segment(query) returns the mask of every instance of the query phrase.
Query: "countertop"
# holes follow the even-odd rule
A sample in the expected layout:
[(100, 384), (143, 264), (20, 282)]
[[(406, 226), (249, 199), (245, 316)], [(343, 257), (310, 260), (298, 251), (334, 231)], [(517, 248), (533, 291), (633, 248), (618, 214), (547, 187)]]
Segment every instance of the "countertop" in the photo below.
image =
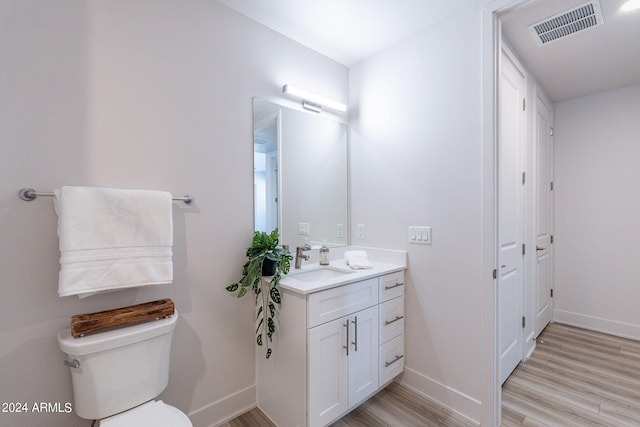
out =
[[(304, 295), (336, 287), (382, 275), (405, 270), (407, 265), (375, 261), (369, 260), (374, 268), (366, 269), (359, 269), (355, 270), (350, 268), (342, 258), (338, 260), (331, 260), (329, 266), (323, 266), (316, 264), (303, 265), (301, 269), (291, 269), (290, 273), (283, 277), (280, 282), (280, 287), (285, 290)], [(348, 270), (352, 272), (336, 277), (320, 279), (313, 281), (304, 281), (295, 278), (296, 274), (320, 269), (327, 267), (331, 269)]]

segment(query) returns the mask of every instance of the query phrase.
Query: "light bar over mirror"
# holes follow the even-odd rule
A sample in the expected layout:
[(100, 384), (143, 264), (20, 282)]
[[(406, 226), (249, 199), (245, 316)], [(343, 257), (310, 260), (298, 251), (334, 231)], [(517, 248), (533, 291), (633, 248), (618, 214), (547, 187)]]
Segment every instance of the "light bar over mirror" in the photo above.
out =
[(303, 108), (319, 113), (323, 108), (331, 109), (340, 112), (347, 112), (347, 105), (337, 102), (288, 84), (285, 84), (282, 89), (283, 92), (295, 97), (301, 98), (303, 101)]

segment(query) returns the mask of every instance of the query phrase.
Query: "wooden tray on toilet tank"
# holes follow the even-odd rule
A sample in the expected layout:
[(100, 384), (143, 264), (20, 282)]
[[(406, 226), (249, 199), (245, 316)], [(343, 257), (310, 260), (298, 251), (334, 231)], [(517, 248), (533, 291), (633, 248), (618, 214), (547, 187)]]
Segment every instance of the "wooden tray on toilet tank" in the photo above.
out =
[(71, 318), (71, 336), (76, 337), (81, 336), (85, 334), (128, 324), (135, 323), (162, 318), (173, 315), (175, 310), (173, 301), (168, 298), (115, 309), (97, 312), (74, 315)]

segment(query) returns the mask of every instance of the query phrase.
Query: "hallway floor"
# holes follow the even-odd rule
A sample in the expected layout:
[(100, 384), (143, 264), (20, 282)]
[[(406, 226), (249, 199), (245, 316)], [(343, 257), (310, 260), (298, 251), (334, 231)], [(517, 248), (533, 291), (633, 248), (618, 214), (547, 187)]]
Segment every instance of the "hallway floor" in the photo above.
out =
[(544, 342), (538, 343), (531, 357), (525, 362), (521, 363), (503, 385), (503, 426), (579, 426), (592, 425), (615, 426), (640, 426), (640, 342), (560, 324), (552, 323), (538, 337)]

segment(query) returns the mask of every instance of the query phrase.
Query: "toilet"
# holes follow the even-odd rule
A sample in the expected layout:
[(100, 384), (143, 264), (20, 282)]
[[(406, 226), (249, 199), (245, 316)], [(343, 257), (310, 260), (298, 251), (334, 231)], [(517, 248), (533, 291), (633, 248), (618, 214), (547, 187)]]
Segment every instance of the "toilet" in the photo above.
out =
[(83, 419), (99, 420), (99, 427), (193, 427), (186, 414), (160, 400), (154, 400), (166, 387), (168, 383), (171, 342), (178, 316), (177, 310), (171, 317), (77, 338), (72, 338), (70, 329), (58, 332), (58, 342), (60, 349), (68, 356), (64, 364), (70, 366), (74, 398), (73, 410)]

